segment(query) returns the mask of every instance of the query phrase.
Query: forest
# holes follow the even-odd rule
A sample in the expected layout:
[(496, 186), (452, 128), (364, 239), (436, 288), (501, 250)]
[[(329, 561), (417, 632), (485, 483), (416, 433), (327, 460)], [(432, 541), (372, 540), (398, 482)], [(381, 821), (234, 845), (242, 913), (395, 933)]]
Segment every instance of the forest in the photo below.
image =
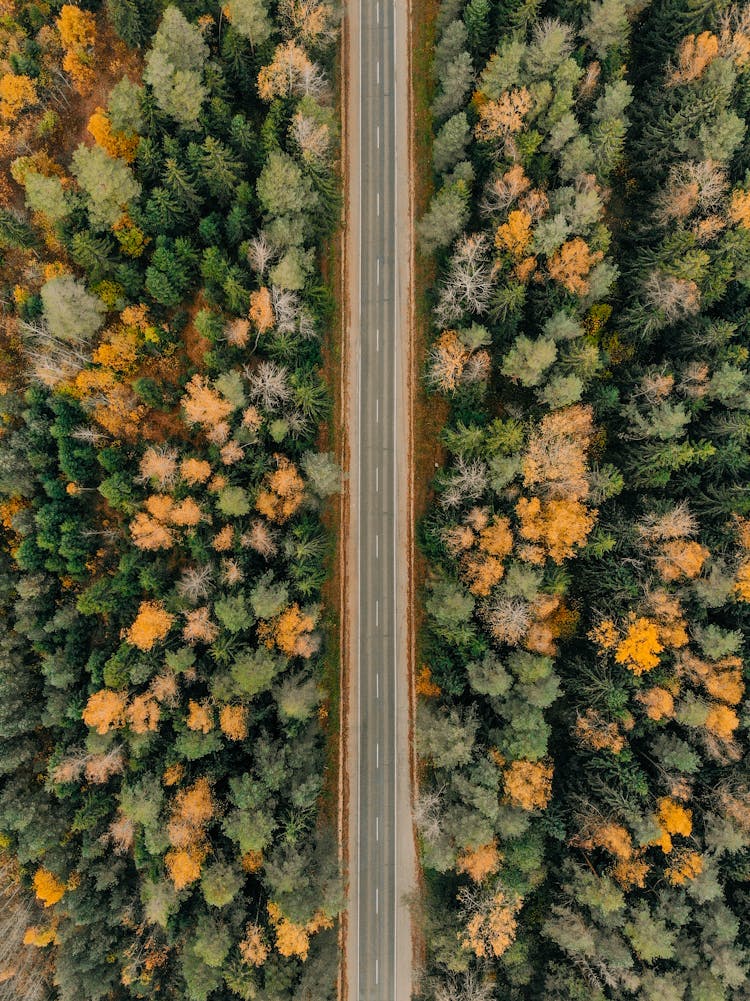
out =
[(340, 488), (341, 472), (327, 443), (332, 397), (321, 374), (334, 305), (322, 264), (339, 216), (337, 77), (339, 14), (327, 0), (105, 0), (0, 0), (0, 618), (0, 996), (28, 1001), (154, 998), (324, 1001), (335, 993), (342, 887), (336, 831), (335, 685), (331, 683), (331, 610), (322, 602), (333, 543), (324, 505)]
[(435, 263), (437, 280), (422, 290), (430, 315), (422, 383), (428, 409), (443, 400), (442, 461), (419, 528), (425, 620), (417, 658), (419, 789), (416, 819), (426, 895), (420, 997), (434, 1001), (739, 1001), (750, 996), (750, 791), (746, 655), (750, 623), (750, 377), (750, 7), (713, 0), (441, 0), (434, 27), (433, 83), (430, 106), (434, 192), (418, 226), (421, 254)]

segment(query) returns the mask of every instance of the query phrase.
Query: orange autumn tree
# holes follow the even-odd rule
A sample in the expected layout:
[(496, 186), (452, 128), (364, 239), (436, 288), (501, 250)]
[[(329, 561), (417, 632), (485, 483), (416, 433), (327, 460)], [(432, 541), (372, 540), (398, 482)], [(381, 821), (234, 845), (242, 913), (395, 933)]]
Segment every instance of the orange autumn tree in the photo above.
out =
[(251, 293), (250, 298), (249, 318), (259, 333), (264, 333), (273, 327), (276, 318), (275, 317), (270, 291), (265, 285), (259, 289)]
[(645, 616), (636, 617), (632, 612), (625, 635), (616, 646), (615, 657), (616, 662), (624, 665), (637, 676), (654, 669), (659, 664), (660, 656), (664, 649), (657, 623)]
[(510, 762), (505, 766), (502, 773), (506, 797), (510, 803), (529, 811), (545, 809), (551, 797), (553, 768), (551, 762), (525, 760), (521, 759)]
[(189, 712), (185, 723), (190, 730), (203, 733), (209, 733), (214, 727), (214, 716), (212, 706), (206, 701), (198, 702), (191, 699), (188, 706)]
[(737, 712), (728, 706), (721, 704), (713, 704), (709, 709), (706, 716), (705, 727), (708, 732), (725, 741), (731, 741), (740, 722)]
[(494, 875), (498, 870), (502, 861), (502, 857), (497, 847), (497, 842), (493, 842), (473, 848), (466, 848), (459, 854), (456, 865), (456, 872), (465, 873), (476, 883), (481, 883), (489, 876)]
[(148, 408), (141, 403), (127, 380), (123, 381), (121, 372), (109, 367), (91, 367), (85, 369), (76, 376), (72, 389), (73, 394), (91, 409), (91, 414), (94, 420), (115, 437), (133, 441), (139, 440), (143, 432), (142, 422)]
[(637, 693), (635, 697), (642, 705), (648, 718), (656, 721), (674, 716), (674, 697), (668, 689), (660, 686), (656, 686)]
[(496, 100), (487, 100), (482, 97), (477, 101), (479, 120), (475, 128), (475, 137), (481, 141), (504, 140), (521, 130), (524, 124), (524, 117), (533, 107), (533, 98), (525, 86), (505, 92)]
[(728, 213), (730, 220), (735, 224), (747, 229), (750, 228), (750, 192), (738, 188), (733, 190), (729, 206)]
[(37, 89), (34, 80), (25, 75), (18, 75), (11, 73), (4, 73), (0, 78), (0, 118), (6, 121), (15, 121), (21, 112), (36, 104), (38, 100)]
[(668, 80), (668, 86), (674, 86), (681, 85), (700, 78), (707, 67), (719, 54), (719, 39), (711, 31), (705, 31), (697, 35), (691, 34), (686, 36), (681, 43), (677, 57), (677, 65), (673, 70)]
[(310, 59), (302, 46), (293, 41), (288, 41), (277, 46), (272, 62), (263, 67), (259, 72), (257, 82), (258, 92), (262, 100), (269, 102), (278, 97), (288, 97), (297, 93), (315, 79), (317, 67)]
[(525, 487), (546, 496), (579, 500), (585, 500), (590, 492), (588, 454), (595, 432), (592, 409), (588, 406), (577, 404), (547, 413), (529, 439), (522, 466)]
[(584, 544), (594, 525), (597, 511), (588, 509), (581, 501), (566, 498), (544, 501), (536, 497), (522, 498), (517, 502), (515, 510), (520, 522), (520, 532), (523, 537), (533, 543), (538, 543), (554, 562), (559, 563), (574, 555), (576, 549)]
[(232, 741), (242, 741), (248, 736), (248, 710), (245, 706), (239, 705), (225, 705), (220, 711), (220, 727), (222, 732)]
[(90, 696), (84, 709), (82, 715), (83, 722), (98, 733), (103, 735), (114, 729), (123, 727), (125, 723), (125, 715), (127, 703), (127, 693), (108, 689), (103, 689)]
[(476, 542), (476, 548), (464, 555), (461, 565), (463, 573), (473, 594), (480, 596), (487, 596), (492, 588), (502, 579), (505, 573), (504, 559), (512, 552), (514, 541), (509, 519), (503, 516), (494, 516), (490, 522), (487, 513), (478, 508), (468, 516), (474, 523), (464, 526), (463, 540), (460, 528), (458, 536), (453, 535), (453, 544), (457, 543), (457, 549), (466, 548), (464, 542), (471, 546)]
[(291, 921), (282, 911), (278, 904), (272, 901), (267, 906), (270, 921), (275, 930), (277, 951), (282, 955), (288, 957), (295, 956), (304, 961), (308, 956), (310, 941), (310, 936), (321, 930), (333, 927), (333, 920), (322, 910), (318, 910), (310, 921), (305, 924), (299, 924)]
[(581, 297), (588, 293), (590, 286), (587, 277), (593, 266), (601, 261), (604, 255), (602, 251), (592, 252), (586, 242), (579, 236), (563, 244), (548, 261), (548, 269), (550, 276), (568, 291)]
[(590, 406), (574, 405), (546, 414), (530, 438), (522, 465), (525, 487), (533, 491), (536, 496), (519, 498), (515, 510), (520, 522), (519, 530), (522, 537), (533, 544), (521, 553), (526, 560), (540, 563), (547, 555), (558, 564), (573, 556), (578, 548), (584, 545), (594, 525), (598, 511), (586, 504), (590, 492), (588, 454), (594, 433), (593, 414)]
[(109, 116), (102, 107), (98, 107), (90, 117), (87, 128), (97, 144), (107, 152), (111, 157), (121, 159), (130, 164), (135, 158), (139, 140), (138, 135), (129, 135), (123, 132), (113, 130)]
[(575, 728), (575, 735), (582, 744), (594, 750), (608, 750), (617, 756), (626, 747), (626, 741), (617, 723), (606, 720), (594, 707), (589, 707), (577, 717)]
[(205, 778), (199, 778), (193, 785), (178, 792), (173, 805), (167, 828), (167, 836), (172, 847), (165, 857), (167, 869), (176, 889), (180, 890), (194, 882), (200, 877), (202, 863), (208, 851), (206, 827), (216, 812), (216, 805), (209, 781)]
[(277, 469), (264, 476), (264, 487), (259, 493), (256, 500), (256, 509), (271, 521), (281, 524), (288, 520), (298, 509), (304, 497), (304, 482), (294, 463), (284, 455), (276, 454), (274, 458)]
[(431, 350), (429, 368), (429, 378), (432, 384), (443, 393), (452, 392), (460, 385), (465, 368), (470, 357), (470, 353), (454, 330), (444, 330), (436, 340)]
[(224, 422), (234, 408), (232, 404), (217, 391), (211, 387), (203, 376), (195, 374), (186, 386), (186, 393), (182, 401), (182, 406), (188, 425), (199, 424), (207, 430), (211, 430), (215, 426)]
[(33, 879), (33, 885), (38, 900), (42, 903), (45, 908), (48, 908), (59, 902), (63, 897), (66, 891), (66, 886), (55, 875), (45, 868), (39, 868), (35, 873)]
[(703, 859), (699, 853), (689, 848), (675, 853), (671, 856), (670, 864), (665, 871), (666, 878), (673, 885), (677, 886), (694, 879), (703, 871)]
[(664, 582), (672, 582), (684, 577), (688, 579), (694, 579), (700, 574), (706, 560), (710, 554), (707, 548), (695, 541), (671, 540), (664, 543), (661, 553), (656, 557), (656, 568)]
[(495, 234), (495, 245), (498, 249), (507, 251), (513, 258), (520, 259), (524, 254), (532, 239), (531, 225), (532, 219), (530, 214), (526, 210), (518, 209), (510, 212), (506, 223), (500, 225)]
[(153, 551), (171, 548), (174, 543), (174, 534), (170, 528), (162, 522), (145, 511), (138, 513), (130, 524), (130, 532), (134, 545), (138, 548), (145, 551)]
[(239, 943), (240, 954), (244, 963), (251, 966), (259, 967), (263, 965), (268, 957), (270, 949), (265, 939), (264, 931), (258, 923), (251, 923), (246, 926), (244, 938)]
[(94, 51), (97, 39), (95, 18), (91, 13), (71, 4), (67, 4), (62, 7), (57, 23), (60, 38), (64, 51), (63, 68), (70, 76), (76, 89), (83, 95), (90, 93), (96, 80)]
[(174, 621), (174, 615), (166, 610), (163, 603), (159, 601), (142, 601), (137, 616), (130, 628), (123, 631), (123, 637), (134, 646), (143, 651), (148, 651), (159, 641), (164, 639), (169, 632)]
[(517, 916), (522, 901), (501, 886), (492, 889), (478, 891), (473, 888), (464, 888), (460, 891), (459, 900), (463, 906), (463, 912), (465, 923), (465, 932), (460, 937), (462, 947), (480, 959), (491, 956), (500, 957), (506, 952), (515, 939), (517, 928)]
[(152, 693), (148, 692), (134, 696), (127, 710), (127, 721), (132, 732), (140, 735), (157, 731), (161, 715), (161, 709), (157, 700)]
[(713, 660), (703, 659), (688, 650), (682, 650), (677, 659), (677, 666), (679, 674), (697, 685), (701, 685), (712, 698), (730, 705), (738, 705), (744, 696), (745, 688), (743, 677), (743, 660), (735, 656), (728, 656)]
[(288, 917), (284, 916), (277, 904), (270, 902), (268, 906), (268, 913), (275, 930), (277, 951), (283, 956), (288, 957), (294, 956), (304, 961), (308, 955), (310, 943), (309, 933), (305, 925), (294, 923)]
[(628, 890), (636, 888), (644, 889), (646, 877), (650, 869), (650, 864), (638, 854), (630, 858), (620, 859), (612, 866), (611, 872), (613, 877), (623, 889)]
[(288, 656), (301, 656), (307, 658), (311, 656), (315, 648), (310, 635), (315, 626), (314, 617), (309, 613), (302, 610), (297, 603), (292, 603), (274, 619), (269, 622), (261, 621), (258, 626), (258, 635), (266, 644), (269, 648), (275, 646)]
[(418, 673), (415, 685), (415, 693), (423, 698), (435, 698), (441, 695), (442, 691), (440, 687), (432, 681), (431, 671), (428, 665), (423, 664)]
[(211, 465), (205, 460), (193, 458), (189, 458), (182, 461), (180, 465), (180, 474), (187, 484), (194, 485), (204, 483), (211, 477)]
[(692, 811), (671, 797), (662, 797), (657, 804), (656, 821), (661, 831), (661, 836), (653, 843), (660, 846), (665, 854), (671, 853), (673, 847), (672, 836), (677, 835), (688, 837), (692, 832)]
[(635, 852), (631, 836), (628, 830), (621, 824), (614, 820), (606, 820), (600, 817), (582, 818), (580, 832), (571, 838), (571, 845), (590, 851), (596, 848), (604, 850), (620, 861), (627, 862), (633, 859)]

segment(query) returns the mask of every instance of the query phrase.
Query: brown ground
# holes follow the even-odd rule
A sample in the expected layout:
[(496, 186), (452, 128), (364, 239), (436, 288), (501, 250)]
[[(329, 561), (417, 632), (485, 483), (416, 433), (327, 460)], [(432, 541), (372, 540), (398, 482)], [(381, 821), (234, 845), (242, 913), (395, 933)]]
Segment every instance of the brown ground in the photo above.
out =
[(130, 49), (115, 35), (103, 11), (97, 16), (96, 69), (96, 83), (91, 93), (82, 96), (72, 89), (69, 93), (69, 103), (56, 108), (64, 122), (64, 128), (54, 141), (55, 159), (66, 165), (79, 143), (93, 145), (93, 139), (87, 128), (88, 120), (98, 107), (106, 107), (108, 96), (111, 89), (125, 74), (134, 80), (140, 80), (142, 69), (142, 60), (137, 51)]
[[(434, 261), (415, 250), (412, 266), (411, 322), (412, 364), (410, 376), (411, 402), (411, 515), (412, 535), (410, 547), (411, 561), (409, 611), (411, 662), (411, 691), (414, 692), (414, 677), (420, 661), (420, 636), (423, 618), (421, 595), (416, 582), (423, 581), (428, 571), (428, 566), (416, 543), (414, 531), (432, 499), (431, 483), (436, 467), (444, 463), (444, 451), (439, 442), (439, 434), (447, 419), (448, 405), (442, 398), (425, 394), (422, 375), (429, 341), (430, 317), (425, 293), (435, 280)], [(412, 194), (412, 221), (419, 219), (426, 211), (433, 190), (432, 173), (427, 167), (432, 161), (432, 121), (430, 107), (434, 91), (431, 68), (435, 39), (435, 23), (439, 7), (438, 0), (421, 0), (412, 6), (410, 124), (413, 189)], [(421, 920), (415, 915), (413, 931), (414, 968), (418, 971), (424, 962), (424, 945)], [(412, 790), (416, 796), (419, 777), (413, 728), (414, 724), (415, 698), (412, 694)], [(419, 867), (417, 873), (419, 891), (424, 890)], [(419, 901), (415, 901), (415, 910), (419, 911)]]
[[(347, 432), (348, 394), (348, 355), (344, 349), (345, 327), (348, 310), (348, 268), (345, 250), (347, 226), (346, 203), (344, 199), (340, 228), (331, 239), (327, 256), (323, 263), (323, 278), (335, 291), (336, 312), (330, 338), (324, 345), (324, 366), (333, 397), (333, 413), (331, 421), (322, 431), (320, 447), (334, 452), (344, 474), (338, 507), (330, 506), (326, 516), (326, 525), (337, 542), (330, 575), (323, 592), (324, 606), (331, 610), (328, 634), (330, 649), (327, 667), (326, 688), (332, 693), (329, 706), (330, 723), (326, 780), (331, 807), (335, 809), (342, 872), (349, 872), (347, 821), (349, 806), (348, 772), (345, 765), (349, 712), (349, 624), (346, 609), (349, 520), (349, 444)], [(348, 178), (347, 146), (348, 130), (345, 94), (346, 88), (348, 34), (347, 23), (344, 18), (335, 75), (335, 98), (339, 110), (341, 134), (340, 143), (341, 157), (339, 167), (342, 189)], [(339, 948), (340, 956), (338, 997), (345, 1000), (347, 992), (347, 913), (344, 911), (339, 924)]]

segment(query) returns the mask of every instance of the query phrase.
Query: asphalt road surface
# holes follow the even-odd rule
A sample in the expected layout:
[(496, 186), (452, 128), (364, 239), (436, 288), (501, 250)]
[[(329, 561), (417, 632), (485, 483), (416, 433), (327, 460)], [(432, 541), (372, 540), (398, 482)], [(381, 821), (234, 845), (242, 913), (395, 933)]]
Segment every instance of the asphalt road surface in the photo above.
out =
[(403, 531), (405, 450), (408, 441), (403, 388), (405, 285), (403, 244), (408, 206), (408, 172), (405, 164), (406, 86), (405, 7), (397, 10), (393, 0), (351, 0), (347, 10), (350, 20), (351, 214), (353, 241), (350, 271), (356, 271), (352, 315), (359, 364), (353, 367), (352, 502), (356, 507), (355, 559), (357, 587), (355, 625), (355, 793), (352, 797), (350, 951), (349, 1001), (407, 1001), (410, 996), (410, 929), (407, 909), (403, 901), (405, 860), (398, 857), (411, 843), (411, 819), (409, 806), (405, 615), (406, 550)]

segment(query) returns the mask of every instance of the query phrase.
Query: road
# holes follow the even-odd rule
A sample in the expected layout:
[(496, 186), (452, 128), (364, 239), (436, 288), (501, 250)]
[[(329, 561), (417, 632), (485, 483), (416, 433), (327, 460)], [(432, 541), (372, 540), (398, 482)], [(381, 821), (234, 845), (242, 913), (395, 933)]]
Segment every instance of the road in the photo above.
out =
[(348, 1001), (407, 1001), (411, 996), (411, 935), (409, 913), (404, 899), (413, 879), (413, 847), (409, 779), (407, 636), (406, 622), (408, 557), (408, 350), (409, 206), (407, 9), (402, 0), (349, 0), (347, 7), (349, 47), (348, 114), (349, 163), (348, 192), (350, 300), (350, 462), (351, 488), (352, 652), (353, 656), (350, 740), (350, 882), (348, 960)]

